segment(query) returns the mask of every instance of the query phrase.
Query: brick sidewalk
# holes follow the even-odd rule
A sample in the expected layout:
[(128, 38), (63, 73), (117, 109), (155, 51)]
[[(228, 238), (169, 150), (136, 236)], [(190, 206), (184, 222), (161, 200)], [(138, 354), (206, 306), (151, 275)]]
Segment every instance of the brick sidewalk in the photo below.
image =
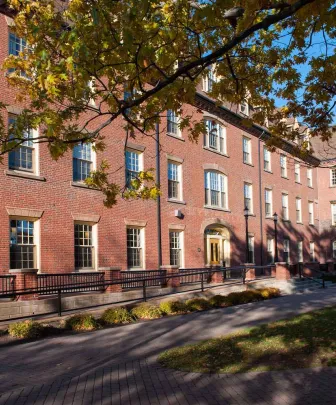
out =
[(168, 348), (226, 334), (242, 328), (281, 319), (330, 305), (336, 305), (336, 289), (331, 289), (304, 295), (288, 296), (273, 300), (234, 307), (207, 311), (183, 316), (169, 317), (150, 322), (142, 322), (121, 327), (59, 337), (21, 344), (0, 346), (0, 405), (28, 405), (32, 404), (59, 405), (118, 404), (122, 405), (153, 404), (276, 404), (300, 405), (336, 404), (336, 368), (228, 375), (202, 375), (162, 369), (156, 362), (157, 354)]

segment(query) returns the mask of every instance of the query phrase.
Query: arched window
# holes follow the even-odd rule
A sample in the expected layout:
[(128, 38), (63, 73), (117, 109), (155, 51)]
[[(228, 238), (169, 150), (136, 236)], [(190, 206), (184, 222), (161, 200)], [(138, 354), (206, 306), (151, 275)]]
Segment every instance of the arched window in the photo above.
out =
[(212, 171), (205, 171), (205, 202), (206, 206), (215, 207), (224, 209), (228, 209), (228, 187), (227, 176), (218, 172)]
[(215, 150), (221, 153), (225, 154), (227, 153), (226, 140), (226, 128), (218, 123), (218, 121), (206, 119), (205, 122), (207, 130), (204, 139), (204, 146), (211, 149)]

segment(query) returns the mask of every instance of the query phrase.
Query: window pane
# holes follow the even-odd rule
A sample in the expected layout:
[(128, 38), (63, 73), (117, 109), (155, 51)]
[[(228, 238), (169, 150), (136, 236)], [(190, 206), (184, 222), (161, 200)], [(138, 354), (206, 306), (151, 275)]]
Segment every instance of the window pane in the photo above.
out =
[(22, 220), (10, 220), (10, 268), (15, 269), (34, 268), (34, 253), (35, 249), (34, 242), (34, 225), (32, 221)]
[(74, 232), (75, 244), (75, 268), (93, 268), (93, 253), (92, 230), (92, 226), (87, 224), (75, 224)]
[(170, 264), (174, 266), (181, 266), (181, 249), (180, 232), (171, 232), (169, 233), (170, 241)]
[(127, 228), (127, 257), (128, 267), (142, 267), (142, 256), (141, 235), (141, 230), (138, 228)]
[(73, 181), (83, 181), (90, 176), (90, 172), (92, 171), (92, 144), (82, 144), (80, 145), (76, 145), (73, 150)]
[(177, 135), (179, 135), (179, 131), (178, 120), (179, 122), (178, 116), (175, 111), (169, 110), (167, 112), (167, 132), (170, 133)]

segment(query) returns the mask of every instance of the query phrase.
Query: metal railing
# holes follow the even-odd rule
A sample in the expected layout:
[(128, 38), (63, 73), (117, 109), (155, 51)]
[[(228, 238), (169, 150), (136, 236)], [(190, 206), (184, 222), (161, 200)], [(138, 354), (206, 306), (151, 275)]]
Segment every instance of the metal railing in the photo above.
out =
[(15, 290), (15, 282), (16, 276), (14, 275), (0, 275), (0, 295), (2, 294), (13, 293)]
[(162, 286), (166, 285), (166, 270), (157, 270), (131, 271), (121, 271), (122, 289), (126, 290), (129, 289), (133, 289), (142, 288), (144, 281), (146, 287), (158, 286)]
[(41, 295), (48, 295), (55, 294), (59, 288), (63, 292), (71, 293), (76, 292), (102, 291), (105, 289), (98, 284), (104, 283), (104, 272), (85, 272), (85, 273), (43, 274), (37, 274), (37, 293)]
[(180, 285), (199, 283), (202, 281), (203, 276), (203, 280), (208, 279), (211, 275), (211, 271), (210, 269), (198, 268), (194, 268), (190, 269), (179, 269), (180, 279)]

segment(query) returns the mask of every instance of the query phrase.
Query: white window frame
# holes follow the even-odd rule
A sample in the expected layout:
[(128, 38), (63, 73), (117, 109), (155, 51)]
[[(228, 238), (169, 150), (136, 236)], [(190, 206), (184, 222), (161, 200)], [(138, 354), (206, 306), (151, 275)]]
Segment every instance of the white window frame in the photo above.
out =
[(336, 226), (336, 203), (331, 203), (331, 221), (333, 226)]
[[(183, 201), (183, 196), (182, 177), (182, 164), (178, 162), (171, 159), (169, 159), (167, 163), (167, 173), (168, 185), (167, 183), (168, 189), (168, 199), (170, 200)], [(178, 196), (177, 198), (169, 196), (169, 179), (178, 183)], [(169, 164), (170, 165), (175, 165), (177, 168), (177, 172), (176, 170), (177, 176), (177, 180), (173, 179), (170, 178)]]
[(203, 91), (207, 92), (211, 92), (213, 87), (213, 84), (217, 82), (217, 78), (213, 68), (212, 66), (206, 71), (206, 75), (203, 80)]
[(248, 235), (248, 247), (249, 259), (249, 263), (255, 263), (255, 250), (254, 235)]
[(302, 241), (298, 241), (297, 246), (297, 259), (299, 263), (302, 263), (304, 259), (303, 252), (303, 241), (301, 240)]
[(307, 168), (307, 183), (308, 187), (312, 188), (313, 186), (313, 172), (312, 168)]
[[(96, 170), (96, 153), (93, 147), (95, 145), (91, 143), (86, 143), (88, 144), (79, 144), (75, 145), (75, 146), (72, 153), (73, 163), (75, 159), (81, 161), (90, 162), (90, 172)], [(80, 146), (83, 147), (84, 145), (88, 147), (90, 147), (90, 154), (91, 160), (78, 157), (77, 158), (74, 154), (76, 149), (76, 147)], [(80, 180), (79, 178), (75, 180), (74, 175), (74, 162), (73, 164), (72, 180), (77, 183), (82, 183), (86, 180), (85, 179), (89, 177), (89, 175), (84, 179)]]
[[(134, 226), (127, 226), (126, 229), (126, 249), (127, 269), (130, 270), (143, 270), (146, 268), (145, 263), (145, 256), (146, 258), (145, 251), (145, 229), (144, 227)], [(128, 238), (127, 233), (128, 229), (135, 229), (139, 230), (140, 244), (137, 248), (141, 249), (140, 264), (140, 266), (130, 266), (129, 264), (128, 249)], [(136, 246), (132, 248), (136, 249)]]
[[(144, 159), (143, 152), (134, 149), (128, 148), (126, 148), (125, 153), (125, 183), (127, 187), (129, 182), (128, 179), (128, 172), (132, 172), (132, 174), (130, 177), (131, 180), (134, 179), (133, 173), (138, 173), (138, 174), (143, 171), (144, 165)], [(127, 159), (128, 153), (137, 155), (138, 163), (137, 161), (138, 169), (139, 170), (132, 170), (128, 168), (127, 164), (128, 160)]]
[[(180, 117), (177, 112), (170, 109), (168, 110), (167, 111), (167, 134), (172, 136), (175, 137), (181, 138), (182, 134), (180, 127), (179, 128), (181, 118)], [(176, 133), (169, 129), (171, 129), (176, 126)], [(168, 127), (172, 126), (171, 127), (171, 128)]]
[(336, 259), (336, 241), (335, 239), (332, 243), (332, 256), (335, 261)]
[(290, 240), (286, 238), (283, 241), (283, 252), (288, 254), (288, 259), (286, 262), (285, 258), (285, 254), (283, 258), (286, 263), (289, 263), (290, 261)]
[[(18, 56), (19, 54), (20, 53), (26, 51), (24, 50), (29, 48), (27, 41), (26, 40), (26, 39), (19, 37), (13, 32), (9, 30), (8, 35), (8, 55)], [(19, 44), (19, 49), (18, 53), (16, 52), (11, 52), (11, 37), (14, 37), (16, 42), (16, 38), (18, 40)], [(27, 74), (23, 71), (20, 71), (20, 76), (24, 78), (27, 78)], [(12, 73), (14, 70), (15, 69), (10, 69), (9, 68), (8, 73)]]
[[(266, 188), (265, 189), (264, 195), (265, 201), (265, 214), (266, 218), (270, 218), (273, 217), (273, 194), (272, 189)], [(266, 204), (270, 204), (270, 212), (268, 215), (266, 208)]]
[[(296, 223), (302, 223), (302, 199), (300, 197), (296, 197)], [(299, 213), (299, 217), (298, 219), (298, 215)]]
[(294, 166), (295, 180), (296, 183), (301, 183), (301, 178), (300, 167), (300, 163), (296, 162), (295, 162)]
[(268, 147), (264, 146), (264, 171), (269, 172), (271, 172), (271, 152), (266, 148)]
[[(226, 175), (220, 172), (210, 170), (204, 171), (205, 183), (205, 206), (208, 207), (226, 210), (228, 210), (228, 179)], [(218, 193), (219, 197), (218, 196), (219, 205), (211, 204), (211, 191)], [(215, 184), (217, 189), (210, 187)], [(216, 180), (214, 176), (217, 176)], [(224, 200), (223, 197), (223, 192), (224, 194)]]
[(274, 239), (269, 237), (268, 236), (266, 243), (267, 258), (267, 260), (269, 256), (271, 257), (271, 261), (268, 262), (270, 263), (274, 263), (275, 258), (274, 251)]
[[(244, 182), (244, 210), (246, 206), (248, 208), (249, 208), (249, 215), (253, 215), (253, 185), (250, 183)], [(246, 204), (246, 200), (249, 200), (250, 202), (249, 206)], [(245, 192), (248, 191), (248, 193)]]
[(171, 233), (177, 233), (179, 236), (179, 249), (178, 249), (180, 252), (180, 265), (177, 267), (182, 268), (184, 267), (184, 233), (182, 230), (174, 229), (176, 228), (172, 228), (170, 229), (169, 230), (169, 255), (170, 265), (172, 265), (176, 266), (176, 264), (172, 264), (171, 255), (171, 249), (172, 251), (171, 244)]
[[(204, 137), (204, 147), (210, 150), (213, 150), (225, 155), (227, 154), (227, 140), (226, 127), (217, 121), (213, 119), (205, 119), (205, 124), (207, 129), (206, 133)], [(211, 142), (211, 138), (216, 139), (217, 146)], [(212, 137), (211, 133), (215, 133), (218, 134)]]
[(288, 178), (287, 158), (287, 156), (283, 154), (280, 154), (280, 161), (281, 177), (284, 178)]
[(312, 201), (308, 201), (308, 207), (309, 219), (309, 223), (310, 225), (314, 225), (314, 202)]
[(309, 244), (309, 254), (310, 260), (311, 262), (315, 262), (316, 258), (315, 257), (315, 243), (312, 241), (310, 241)]
[(75, 248), (75, 226), (76, 224), (80, 225), (84, 225), (91, 226), (92, 230), (92, 234), (91, 236), (92, 242), (91, 246), (92, 250), (92, 267), (76, 267), (76, 264), (74, 260), (74, 265), (75, 271), (97, 271), (98, 267), (98, 223), (79, 221), (75, 221), (74, 224), (74, 250)]
[(242, 101), (239, 105), (239, 112), (244, 115), (247, 116), (249, 116), (249, 104), (247, 100)]
[(282, 205), (282, 214), (283, 220), (288, 221), (289, 219), (289, 197), (287, 193), (282, 193), (282, 199), (281, 197)]
[[(248, 164), (252, 164), (252, 144), (251, 139), (245, 136), (243, 136), (243, 163)], [(247, 146), (247, 150), (246, 148)]]
[(332, 187), (336, 187), (336, 168), (331, 168), (330, 171), (330, 186)]

